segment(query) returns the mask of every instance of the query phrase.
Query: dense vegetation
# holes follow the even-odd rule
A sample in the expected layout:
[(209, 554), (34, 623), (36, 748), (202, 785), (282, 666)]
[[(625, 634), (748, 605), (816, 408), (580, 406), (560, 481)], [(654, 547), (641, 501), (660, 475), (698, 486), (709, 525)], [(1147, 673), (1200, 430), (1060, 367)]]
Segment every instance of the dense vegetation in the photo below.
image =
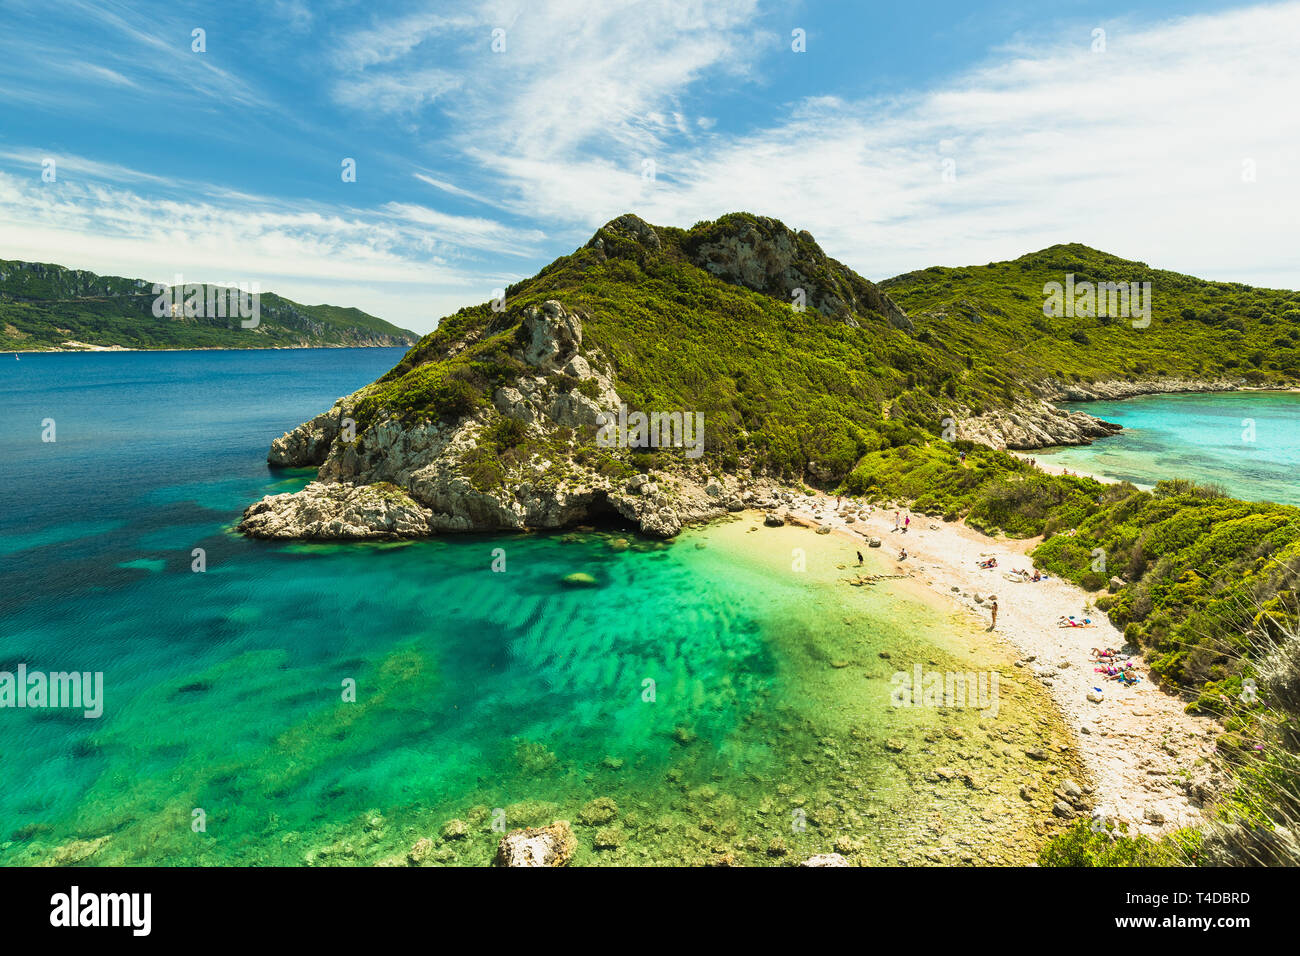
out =
[[(935, 353), (877, 315), (862, 315), (860, 327), (834, 321), (810, 309), (799, 313), (783, 301), (721, 280), (688, 261), (682, 230), (659, 230), (664, 243), (657, 251), (606, 229), (604, 251), (588, 246), (554, 262), (536, 277), (507, 290), (507, 310), (497, 314), (487, 305), (464, 309), (445, 320), (384, 377), (361, 411), (363, 418), (381, 408), (406, 416), (450, 417), (486, 403), (495, 389), (523, 371), (511, 354), (523, 314), (551, 298), (584, 314), (584, 348), (598, 348), (615, 374), (620, 395), (633, 409), (702, 411), (705, 415), (709, 461), (722, 470), (744, 463), (793, 478), (813, 467), (830, 479), (844, 475), (863, 454), (895, 441), (903, 444), (924, 434), (918, 423), (931, 420), (937, 395), (917, 382), (919, 370), (944, 362), (956, 370), (956, 360)], [(901, 418), (914, 423), (887, 420), (886, 408), (910, 389)], [(454, 342), (473, 342), (450, 359), (443, 358)]]
[(260, 294), (259, 324), (254, 328), (243, 328), (238, 317), (191, 318), (153, 315), (153, 284), (144, 280), (106, 276), (47, 264), (0, 260), (0, 350), (56, 348), (71, 340), (92, 345), (137, 348), (257, 348), (314, 345), (406, 345), (415, 340), (415, 335), (359, 310), (327, 305), (305, 306), (266, 291)]
[[(1254, 288), (1240, 283), (1211, 282), (1126, 260), (1077, 244), (1053, 246), (1012, 261), (958, 268), (933, 267), (886, 280), (880, 286), (909, 311), (922, 339), (958, 354), (971, 356), (972, 368), (962, 384), (976, 395), (1016, 387), (1017, 380), (1053, 378), (1062, 382), (1156, 377), (1233, 378), (1256, 384), (1294, 381), (1300, 374), (1300, 292)], [(1063, 282), (1072, 273), (1076, 282), (1151, 282), (1150, 325), (1138, 329), (1127, 319), (1110, 316), (1090, 317), (1044, 316), (1044, 285)]]

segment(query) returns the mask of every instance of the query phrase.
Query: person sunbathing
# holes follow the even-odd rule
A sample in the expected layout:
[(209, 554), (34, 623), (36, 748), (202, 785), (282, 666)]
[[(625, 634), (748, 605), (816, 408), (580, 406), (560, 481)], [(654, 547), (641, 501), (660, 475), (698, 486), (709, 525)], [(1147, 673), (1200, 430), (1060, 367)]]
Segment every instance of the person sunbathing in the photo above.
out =
[(984, 561), (977, 562), (979, 567), (983, 569), (997, 568), (997, 562), (995, 558), (990, 558)]

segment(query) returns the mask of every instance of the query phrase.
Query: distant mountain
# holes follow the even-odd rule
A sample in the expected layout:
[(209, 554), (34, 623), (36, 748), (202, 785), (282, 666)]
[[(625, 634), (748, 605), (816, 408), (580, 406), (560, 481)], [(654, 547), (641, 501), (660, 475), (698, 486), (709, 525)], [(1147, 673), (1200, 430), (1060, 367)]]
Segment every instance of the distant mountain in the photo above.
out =
[[(162, 291), (168, 298), (159, 304), (154, 282), (98, 274), (47, 263), (0, 260), (0, 350), (75, 348), (85, 346), (143, 349), (409, 346), (418, 336), (358, 309), (326, 305), (305, 306), (269, 292), (259, 293), (255, 325), (238, 313), (240, 302), (232, 302), (227, 289), (213, 286)], [(251, 299), (241, 303), (251, 312)]]

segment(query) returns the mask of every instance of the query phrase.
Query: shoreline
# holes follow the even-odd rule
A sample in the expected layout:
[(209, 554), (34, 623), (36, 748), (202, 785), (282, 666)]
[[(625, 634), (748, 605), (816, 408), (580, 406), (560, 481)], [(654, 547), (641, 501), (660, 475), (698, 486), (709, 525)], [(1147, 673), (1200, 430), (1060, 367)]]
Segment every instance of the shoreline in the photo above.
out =
[[(1122, 484), (1121, 480), (1075, 468), (1071, 468), (1035, 457), (1036, 454), (1042, 454), (1050, 449), (1041, 449), (1030, 452), (1008, 450), (1008, 453), (1032, 465), (1039, 470), (1052, 475), (1089, 478), (1104, 484)], [(1144, 488), (1140, 484), (1135, 487)], [(1142, 490), (1150, 490), (1149, 486)], [(1061, 446), (1067, 448), (1072, 446)]]
[[(1125, 639), (1101, 611), (1085, 609), (1092, 603), (1087, 591), (1055, 577), (1038, 582), (1014, 583), (1003, 575), (1012, 568), (1033, 568), (1027, 553), (1042, 539), (991, 538), (964, 525), (915, 514), (908, 533), (892, 531), (892, 509), (881, 508), (847, 523), (850, 501), (837, 513), (834, 496), (805, 497), (787, 509), (795, 523), (825, 528), (862, 548), (871, 536), (881, 539), (880, 558), (896, 559), (901, 546), (908, 546), (908, 561), (893, 563), (905, 577), (883, 583), (911, 591), (969, 618), (975, 618), (1014, 649), (1018, 663), (1046, 689), (1070, 731), (1096, 792), (1098, 812), (1128, 825), (1130, 831), (1152, 836), (1202, 820), (1202, 810), (1191, 802), (1181, 782), (1214, 751), (1214, 736), (1222, 729), (1213, 719), (1184, 714), (1182, 699), (1157, 687), (1135, 649), (1127, 649), (1142, 682), (1130, 688), (1102, 679), (1090, 657), (1091, 647), (1125, 649)], [(1094, 626), (1082, 628), (1058, 627), (1055, 621), (1062, 616), (1089, 617)], [(1000, 601), (998, 627), (991, 628), (985, 602), (993, 595)], [(986, 555), (998, 558), (998, 569), (980, 570), (975, 563)], [(1101, 686), (1104, 700), (1094, 704), (1086, 695)]]

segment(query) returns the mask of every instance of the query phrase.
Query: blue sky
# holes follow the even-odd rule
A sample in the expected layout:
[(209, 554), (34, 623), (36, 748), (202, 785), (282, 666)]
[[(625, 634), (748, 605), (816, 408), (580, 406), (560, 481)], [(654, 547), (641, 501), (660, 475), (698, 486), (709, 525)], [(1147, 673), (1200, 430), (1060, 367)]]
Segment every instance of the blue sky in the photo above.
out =
[[(811, 230), (829, 253), (875, 279), (930, 265), (986, 262), (1073, 240), (1198, 276), (1300, 288), (1294, 222), (1300, 219), (1300, 4), (1058, 2), (912, 3), (613, 0), (438, 2), (89, 3), (7, 0), (0, 12), (0, 258), (34, 259), (152, 280), (253, 281), (302, 301), (355, 305), (422, 333), (459, 306), (480, 301), (585, 241), (598, 225), (630, 209), (652, 222), (684, 226), (740, 208)], [(356, 160), (356, 182), (340, 178), (344, 158)], [(194, 29), (205, 30), (205, 52), (192, 50)], [(791, 49), (795, 29), (807, 35), (804, 53)], [(493, 30), (504, 30), (504, 50), (493, 51)], [(41, 178), (52, 158), (54, 182)]]

